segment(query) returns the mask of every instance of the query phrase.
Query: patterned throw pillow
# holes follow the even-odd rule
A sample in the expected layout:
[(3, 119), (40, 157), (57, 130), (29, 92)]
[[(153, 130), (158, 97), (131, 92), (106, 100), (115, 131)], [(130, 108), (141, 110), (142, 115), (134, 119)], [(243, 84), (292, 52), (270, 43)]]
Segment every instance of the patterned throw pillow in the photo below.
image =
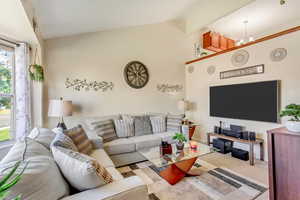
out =
[(55, 160), (62, 172), (64, 176), (72, 186), (80, 191), (82, 191), (95, 188), (112, 182), (113, 179), (109, 172), (94, 159), (86, 155), (62, 147), (58, 147), (52, 146), (52, 150), (53, 154)]
[(159, 133), (166, 132), (166, 118), (163, 116), (154, 116), (150, 117), (151, 124), (153, 133)]
[(114, 122), (116, 130), (117, 136), (120, 138), (125, 138), (134, 136), (134, 120), (132, 119), (125, 119), (121, 120), (114, 120)]
[(51, 146), (58, 146), (72, 150), (78, 152), (78, 148), (77, 147), (72, 140), (72, 139), (65, 134), (61, 132), (57, 132), (56, 135), (56, 136), (53, 141), (52, 140)]
[(64, 133), (71, 138), (74, 143), (76, 146), (79, 152), (84, 154), (89, 155), (93, 150), (93, 145), (91, 141), (88, 138), (83, 128), (82, 128), (80, 124), (79, 126), (73, 128), (65, 131)]
[(144, 116), (134, 116), (134, 135), (137, 136), (148, 135), (152, 134), (152, 129), (151, 124), (150, 117), (146, 115), (142, 115)]
[(113, 120), (107, 119), (109, 120), (103, 120), (95, 121), (91, 123), (90, 122), (90, 127), (95, 131), (97, 135), (101, 136), (103, 138), (103, 142), (108, 142), (118, 138), (116, 133), (114, 125)]
[(181, 132), (182, 120), (183, 122), (184, 115), (167, 115), (167, 131), (174, 132)]

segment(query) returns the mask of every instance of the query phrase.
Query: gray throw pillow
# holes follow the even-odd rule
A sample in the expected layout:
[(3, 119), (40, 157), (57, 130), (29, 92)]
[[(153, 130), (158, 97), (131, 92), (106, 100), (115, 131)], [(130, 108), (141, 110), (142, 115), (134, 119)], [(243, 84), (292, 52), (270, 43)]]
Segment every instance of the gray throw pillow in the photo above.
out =
[(118, 138), (116, 133), (114, 125), (113, 120), (109, 119), (105, 120), (101, 120), (92, 122), (90, 125), (96, 133), (98, 135), (102, 137), (103, 138), (103, 142), (109, 142), (114, 140)]
[(142, 115), (144, 116), (134, 116), (134, 128), (135, 136), (149, 135), (152, 134), (152, 129), (151, 124), (150, 117), (146, 115)]
[(56, 136), (53, 141), (52, 140), (51, 146), (59, 146), (65, 148), (70, 149), (74, 151), (78, 152), (78, 148), (77, 147), (72, 140), (72, 139), (63, 133), (61, 132), (57, 132)]

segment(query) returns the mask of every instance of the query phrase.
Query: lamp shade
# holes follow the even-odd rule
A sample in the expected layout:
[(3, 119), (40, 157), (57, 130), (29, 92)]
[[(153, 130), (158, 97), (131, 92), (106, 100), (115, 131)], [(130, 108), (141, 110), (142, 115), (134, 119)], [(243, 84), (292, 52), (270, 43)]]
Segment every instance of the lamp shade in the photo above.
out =
[(179, 102), (178, 100), (178, 109), (181, 111), (187, 111), (188, 109), (188, 101), (184, 100), (180, 100)]
[(72, 116), (72, 101), (65, 101), (61, 99), (53, 99), (49, 101), (49, 103), (48, 116), (53, 117), (71, 116)]

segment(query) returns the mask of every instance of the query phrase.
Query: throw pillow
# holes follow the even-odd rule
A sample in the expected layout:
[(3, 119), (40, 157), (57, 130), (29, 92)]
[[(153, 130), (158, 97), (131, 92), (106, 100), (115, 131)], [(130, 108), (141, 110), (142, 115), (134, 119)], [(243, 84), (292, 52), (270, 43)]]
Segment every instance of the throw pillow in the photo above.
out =
[(79, 151), (77, 147), (74, 143), (72, 139), (65, 134), (61, 132), (57, 132), (56, 136), (53, 141), (52, 140), (51, 146), (59, 146), (65, 148), (70, 149), (77, 152)]
[(46, 128), (34, 128), (30, 133), (28, 136), (29, 138), (33, 139), (43, 145), (48, 149), (50, 150), (50, 145), (52, 141), (55, 137), (56, 134), (52, 131)]
[(167, 115), (167, 131), (174, 132), (181, 132), (182, 120), (183, 122), (184, 115)]
[(132, 119), (126, 119), (128, 120), (123, 119), (125, 120), (114, 120), (114, 122), (116, 130), (117, 136), (120, 138), (125, 138), (134, 136), (134, 124)]
[(84, 130), (81, 126), (82, 125), (78, 125), (78, 126), (71, 129), (65, 131), (64, 133), (71, 138), (74, 143), (76, 146), (79, 152), (87, 155), (91, 154), (93, 150), (93, 145), (91, 141), (88, 138)]
[(142, 115), (144, 116), (134, 116), (134, 132), (135, 136), (149, 135), (152, 134), (152, 131), (150, 117), (146, 115)]
[(9, 195), (7, 199), (12, 199), (22, 193), (22, 199), (40, 199), (47, 200), (60, 199), (69, 194), (69, 187), (68, 185), (62, 176), (53, 158), (51, 152), (47, 148), (35, 141), (29, 138), (26, 138), (22, 141), (17, 141), (5, 157), (0, 164), (0, 180), (12, 170), (15, 165), (18, 161), (24, 161), (20, 166), (17, 171), (19, 172), (24, 169), (24, 166), (27, 165), (27, 166), (23, 173), (20, 181), (10, 189)]
[(40, 156), (51, 157), (51, 153), (46, 147), (41, 144), (30, 138), (25, 138), (22, 140), (17, 140), (16, 142), (3, 159), (1, 160), (0, 165), (5, 163), (16, 162), (21, 160), (25, 160), (28, 158), (36, 156)]
[(159, 133), (166, 132), (166, 118), (163, 116), (152, 116), (154, 117), (150, 117), (151, 124), (153, 133)]
[(65, 148), (52, 146), (52, 150), (53, 154), (55, 160), (62, 172), (64, 176), (72, 186), (80, 191), (91, 189), (104, 185), (113, 181), (112, 177), (106, 169), (102, 166), (94, 159), (86, 155)]
[(103, 142), (109, 142), (118, 138), (116, 133), (114, 125), (113, 120), (107, 119), (109, 120), (101, 120), (92, 122), (90, 125), (94, 131), (95, 131), (97, 135), (101, 136), (103, 138)]

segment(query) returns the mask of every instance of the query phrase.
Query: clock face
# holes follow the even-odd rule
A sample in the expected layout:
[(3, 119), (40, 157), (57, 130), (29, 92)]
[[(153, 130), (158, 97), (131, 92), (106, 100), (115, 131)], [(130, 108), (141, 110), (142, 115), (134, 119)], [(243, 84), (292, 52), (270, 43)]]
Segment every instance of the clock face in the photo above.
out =
[(148, 82), (149, 78), (149, 74), (146, 66), (142, 63), (138, 61), (133, 61), (129, 63), (128, 63), (125, 68), (124, 71), (124, 77), (128, 85), (133, 88), (138, 89), (143, 88)]

